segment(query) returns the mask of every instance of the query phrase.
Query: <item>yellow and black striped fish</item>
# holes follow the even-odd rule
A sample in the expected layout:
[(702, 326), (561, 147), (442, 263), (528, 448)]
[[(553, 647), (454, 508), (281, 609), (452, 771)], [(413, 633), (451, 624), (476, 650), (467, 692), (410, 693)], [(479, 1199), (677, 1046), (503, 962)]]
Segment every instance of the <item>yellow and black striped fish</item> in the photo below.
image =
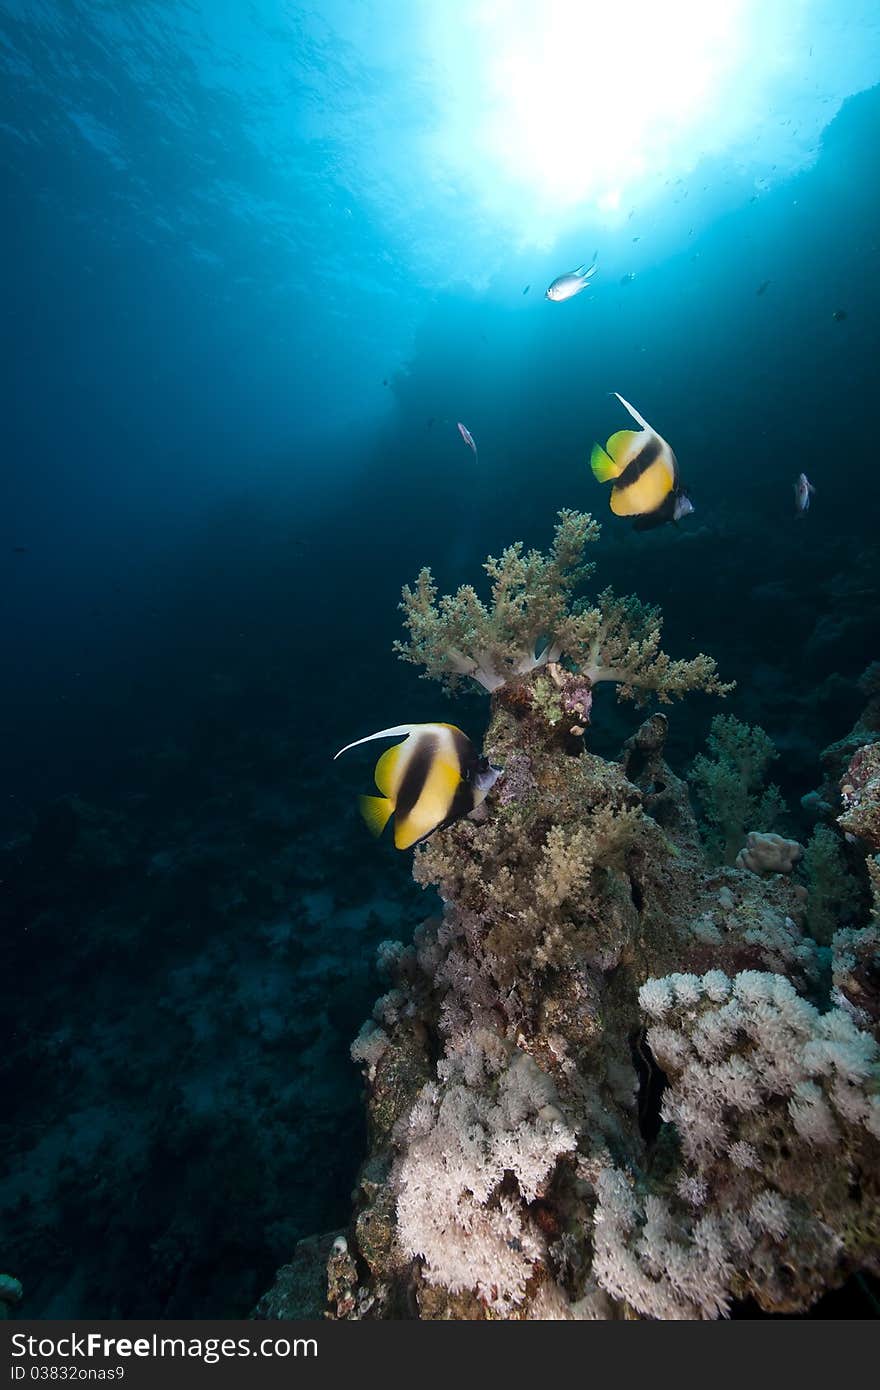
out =
[(336, 754), (336, 758), (349, 749), (373, 740), (406, 735), (403, 741), (385, 752), (376, 765), (374, 777), (381, 796), (360, 796), (359, 801), (361, 812), (368, 827), (374, 835), (379, 836), (394, 813), (394, 841), (398, 849), (407, 849), (437, 829), (466, 815), (482, 802), (500, 774), (500, 769), (492, 767), (486, 757), (480, 755), (466, 735), (454, 725), (440, 723), (396, 725), (347, 745)]
[(620, 430), (610, 437), (604, 450), (598, 443), (593, 446), (590, 462), (595, 478), (602, 483), (612, 481), (610, 505), (615, 515), (635, 517), (635, 529), (644, 529), (679, 519), (693, 511), (693, 505), (679, 482), (677, 461), (670, 446), (624, 398), (615, 392), (616, 397), (642, 428), (638, 430)]

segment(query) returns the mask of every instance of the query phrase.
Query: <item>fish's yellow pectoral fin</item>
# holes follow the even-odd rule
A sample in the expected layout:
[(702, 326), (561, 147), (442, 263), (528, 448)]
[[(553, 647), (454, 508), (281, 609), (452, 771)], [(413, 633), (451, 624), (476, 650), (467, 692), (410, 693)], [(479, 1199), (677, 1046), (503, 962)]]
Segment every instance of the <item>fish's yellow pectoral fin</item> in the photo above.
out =
[(377, 837), (381, 835), (394, 809), (392, 801), (387, 798), (362, 795), (359, 799), (359, 807), (363, 818), (370, 832)]
[(379, 759), (376, 765), (374, 776), (375, 784), (384, 797), (393, 797), (396, 793), (400, 778), (400, 770), (402, 751), (405, 744), (401, 743), (389, 748)]
[(621, 470), (619, 466), (597, 442), (592, 449), (590, 459), (590, 466), (594, 476), (601, 484), (610, 481), (618, 476)]
[(637, 437), (638, 432), (630, 429), (623, 429), (614, 433), (607, 441), (606, 448), (608, 453), (619, 467), (617, 471), (622, 471), (630, 455), (633, 442)]

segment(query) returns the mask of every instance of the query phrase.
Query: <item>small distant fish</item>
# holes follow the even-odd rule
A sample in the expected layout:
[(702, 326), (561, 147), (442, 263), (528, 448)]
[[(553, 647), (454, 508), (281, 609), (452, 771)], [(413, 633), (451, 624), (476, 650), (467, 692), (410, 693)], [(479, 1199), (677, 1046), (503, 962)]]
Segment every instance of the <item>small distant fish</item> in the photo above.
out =
[(762, 296), (770, 286), (771, 282), (768, 278), (760, 283), (756, 290), (756, 295)]
[(426, 427), (428, 428), (432, 427), (435, 421), (435, 417), (429, 417), (426, 421)]
[(640, 239), (640, 235), (637, 235), (632, 238), (632, 243), (637, 243)]
[(487, 758), (479, 753), (464, 732), (452, 724), (426, 724), (395, 725), (347, 745), (336, 754), (335, 758), (352, 748), (374, 740), (405, 735), (403, 741), (386, 751), (376, 763), (374, 779), (381, 796), (360, 796), (359, 802), (361, 813), (370, 831), (378, 837), (394, 814), (394, 846), (404, 851), (438, 829), (464, 817), (483, 802), (503, 770), (492, 766)]
[(522, 295), (526, 295), (529, 292), (530, 288), (530, 283), (526, 285), (522, 291)]
[(590, 462), (593, 473), (599, 482), (613, 482), (609, 507), (615, 515), (635, 517), (634, 529), (647, 530), (671, 521), (675, 523), (694, 511), (688, 492), (680, 486), (677, 462), (670, 446), (624, 398), (615, 392), (618, 400), (642, 428), (638, 431), (621, 430), (610, 436), (604, 450), (598, 443), (593, 446)]
[(840, 322), (847, 318), (847, 311), (840, 309), (836, 309), (832, 314), (833, 321)]
[(576, 269), (560, 276), (553, 281), (545, 292), (545, 298), (555, 302), (560, 302), (570, 299), (579, 293), (589, 285), (591, 277), (595, 274), (598, 268), (597, 258), (599, 253), (596, 251), (589, 266), (585, 263)]
[(470, 432), (461, 422), (457, 422), (457, 427), (463, 440), (472, 450), (476, 461), (478, 462), (478, 453), (476, 444)]
[(384, 381), (382, 382), (383, 386), (387, 387), (389, 383), (388, 382), (387, 378), (382, 380)]
[(636, 277), (634, 272), (628, 272), (620, 277), (619, 285), (624, 285), (633, 282)]
[(811, 496), (816, 490), (802, 471), (794, 484), (795, 508), (795, 516), (801, 516), (809, 509)]
[(13, 552), (21, 554), (28, 553), (28, 547), (20, 545), (12, 546)]

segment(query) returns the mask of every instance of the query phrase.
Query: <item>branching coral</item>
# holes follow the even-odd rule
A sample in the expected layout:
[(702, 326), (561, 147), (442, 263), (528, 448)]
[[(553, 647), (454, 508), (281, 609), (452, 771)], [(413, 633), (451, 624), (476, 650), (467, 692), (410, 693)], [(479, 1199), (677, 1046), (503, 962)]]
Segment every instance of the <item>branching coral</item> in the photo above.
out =
[(768, 764), (778, 756), (772, 742), (761, 728), (744, 724), (732, 716), (717, 715), (713, 718), (707, 742), (710, 756), (698, 755), (692, 764), (690, 776), (697, 791), (706, 821), (706, 843), (709, 854), (727, 864), (734, 863), (748, 831), (774, 832), (782, 828), (786, 812), (785, 804), (777, 786), (762, 787)]
[(617, 682), (619, 699), (635, 699), (641, 703), (653, 692), (665, 704), (693, 689), (725, 696), (734, 685), (720, 683), (714, 659), (701, 654), (689, 661), (672, 661), (660, 648), (662, 617), (658, 608), (643, 604), (633, 596), (619, 597), (607, 588), (600, 592), (592, 606), (583, 601), (578, 602), (558, 629), (557, 639), (561, 648), (580, 674), (592, 685), (602, 682)]
[(720, 683), (714, 660), (701, 654), (690, 661), (672, 661), (660, 648), (661, 614), (633, 597), (620, 598), (605, 588), (592, 603), (573, 599), (577, 589), (595, 567), (583, 559), (586, 546), (598, 538), (599, 526), (588, 514), (562, 510), (549, 554), (524, 549), (520, 542), (508, 547), (498, 559), (491, 557), (483, 565), (492, 582), (490, 606), (484, 603), (470, 584), (441, 599), (430, 570), (422, 569), (414, 587), (404, 587), (402, 606), (410, 640), (394, 644), (403, 660), (425, 667), (425, 674), (454, 689), (468, 676), (491, 692), (564, 656), (586, 684), (586, 693), (596, 682), (616, 682), (620, 698), (644, 698), (654, 692), (662, 702), (696, 689), (724, 695), (733, 687)]
[(491, 581), (491, 606), (484, 604), (471, 584), (437, 600), (438, 589), (428, 568), (421, 570), (414, 587), (404, 586), (402, 606), (410, 641), (394, 643), (394, 649), (405, 660), (425, 667), (425, 676), (441, 680), (453, 690), (468, 675), (491, 693), (515, 676), (525, 674), (559, 658), (555, 634), (565, 617), (573, 593), (595, 568), (584, 560), (584, 547), (598, 538), (599, 526), (589, 515), (562, 510), (549, 555), (525, 548), (520, 541), (508, 547), (499, 558), (489, 557), (483, 565)]
[(853, 920), (863, 898), (862, 888), (849, 869), (842, 839), (829, 827), (820, 824), (815, 829), (806, 847), (803, 862), (808, 888), (807, 925), (814, 938), (821, 943), (828, 945), (835, 931)]
[[(531, 1203), (542, 1192), (560, 1156), (575, 1149), (575, 1136), (564, 1122), (553, 1083), (525, 1053), (507, 1057), (495, 1034), (477, 1030), (462, 1036), (438, 1069), (438, 1082), (425, 1085), (408, 1118), (405, 1155), (400, 1168), (397, 1209), (400, 1244), (408, 1254), (422, 1257), (427, 1282), (444, 1285), (452, 1294), (474, 1289), (494, 1312), (508, 1313), (523, 1301), (527, 1282), (547, 1249), (542, 1232), (513, 1194)], [(502, 1190), (508, 1176), (515, 1185), (514, 1192)]]
[[(783, 975), (750, 971), (730, 979), (717, 969), (701, 977), (683, 974), (647, 981), (639, 1000), (651, 1020), (646, 1040), (670, 1082), (663, 1101), (663, 1118), (675, 1127), (685, 1166), (685, 1190), (700, 1194), (697, 1204), (711, 1219), (727, 1263), (716, 1260), (700, 1311), (747, 1291), (768, 1307), (793, 1310), (807, 1306), (825, 1286), (840, 1281), (851, 1267), (880, 1268), (876, 1203), (880, 1185), (880, 1048), (872, 1035), (858, 1027), (849, 1011), (836, 1008), (823, 1014), (802, 998)], [(668, 1271), (643, 1235), (639, 1254), (653, 1280), (670, 1282)], [(784, 1241), (784, 1261), (776, 1247)]]

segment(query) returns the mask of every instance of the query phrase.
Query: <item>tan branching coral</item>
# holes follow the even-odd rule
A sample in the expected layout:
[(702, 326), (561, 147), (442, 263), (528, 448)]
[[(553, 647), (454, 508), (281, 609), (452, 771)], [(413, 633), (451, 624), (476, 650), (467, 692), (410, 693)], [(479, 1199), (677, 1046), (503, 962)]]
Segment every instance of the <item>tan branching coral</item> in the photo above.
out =
[(719, 679), (715, 661), (702, 653), (690, 660), (673, 661), (660, 647), (662, 617), (658, 608), (642, 604), (635, 596), (618, 597), (608, 587), (598, 594), (592, 606), (583, 600), (578, 603), (557, 629), (557, 642), (578, 672), (593, 685), (602, 682), (617, 683), (619, 699), (634, 699), (641, 704), (653, 693), (664, 704), (694, 689), (724, 696), (734, 688), (732, 683), (723, 684)]
[(515, 676), (526, 674), (559, 657), (555, 634), (565, 618), (569, 602), (578, 585), (591, 574), (594, 566), (584, 560), (585, 546), (598, 538), (600, 526), (589, 515), (562, 509), (549, 555), (525, 549), (520, 541), (506, 548), (499, 558), (489, 557), (483, 565), (491, 581), (491, 604), (487, 607), (471, 584), (463, 586), (454, 594), (437, 598), (438, 590), (429, 569), (422, 569), (414, 587), (404, 586), (401, 606), (410, 635), (408, 642), (395, 642), (394, 649), (405, 660), (425, 667), (425, 675), (454, 688), (466, 677), (471, 677), (491, 693)]
[[(454, 689), (469, 677), (492, 693), (525, 675), (564, 658), (589, 689), (600, 681), (617, 683), (619, 698), (643, 700), (653, 693), (664, 703), (693, 689), (723, 695), (734, 687), (720, 682), (714, 660), (702, 654), (689, 661), (673, 661), (660, 649), (661, 616), (659, 610), (605, 589), (591, 602), (573, 597), (595, 567), (584, 559), (585, 546), (599, 538), (599, 524), (588, 514), (562, 510), (549, 554), (524, 549), (520, 542), (508, 547), (498, 559), (491, 557), (483, 565), (492, 582), (490, 605), (484, 603), (470, 584), (438, 599), (438, 589), (429, 569), (422, 569), (414, 587), (404, 587), (402, 604), (410, 640), (395, 642), (395, 650), (404, 660), (425, 667), (425, 675)], [(539, 689), (540, 698), (550, 699), (550, 692)]]

